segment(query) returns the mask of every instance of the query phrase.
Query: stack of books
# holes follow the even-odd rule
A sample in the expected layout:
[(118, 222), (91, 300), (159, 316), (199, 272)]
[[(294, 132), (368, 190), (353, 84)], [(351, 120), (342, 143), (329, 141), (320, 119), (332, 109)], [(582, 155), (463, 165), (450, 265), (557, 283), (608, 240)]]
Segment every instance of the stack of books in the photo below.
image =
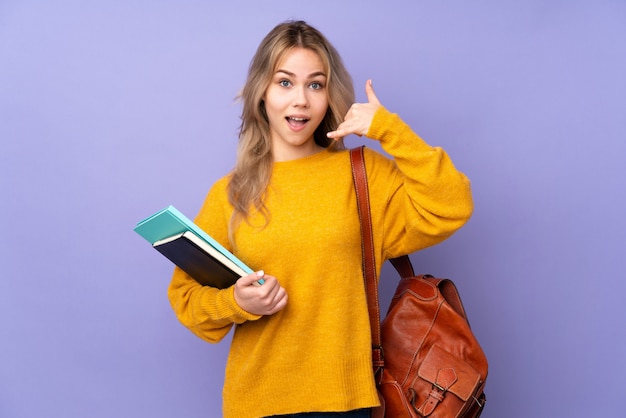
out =
[(236, 280), (253, 272), (251, 269), (183, 214), (172, 206), (168, 206), (138, 223), (134, 230), (151, 244), (158, 251), (183, 270), (201, 284), (222, 289), (229, 287), (234, 284)]

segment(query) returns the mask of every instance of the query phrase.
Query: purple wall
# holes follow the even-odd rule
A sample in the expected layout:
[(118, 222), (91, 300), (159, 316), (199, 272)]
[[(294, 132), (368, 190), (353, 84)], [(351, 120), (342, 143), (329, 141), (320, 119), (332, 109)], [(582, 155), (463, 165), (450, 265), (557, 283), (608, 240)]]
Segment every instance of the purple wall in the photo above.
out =
[[(137, 220), (171, 203), (193, 217), (210, 185), (233, 165), (239, 107), (233, 102), (258, 41), (276, 23), (290, 17), (304, 18), (320, 28), (338, 47), (355, 79), (359, 100), (364, 100), (363, 83), (371, 77), (382, 103), (398, 113), (432, 144), (443, 146), (472, 180), (477, 211), (469, 224), (449, 241), (413, 256), (417, 270), (453, 278), (459, 286), (474, 329), (490, 358), (486, 418), (623, 416), (618, 401), (626, 389), (626, 318), (624, 277), (626, 193), (623, 163), (626, 153), (626, 4), (622, 1), (494, 1), (278, 2), (136, 1), (109, 0), (105, 2), (6, 0), (0, 2), (0, 214), (2, 237), (0, 245), (0, 416), (9, 418), (54, 417), (220, 417), (220, 392), (228, 341), (216, 346), (205, 344), (178, 324), (165, 297), (172, 266), (131, 231)], [(394, 279), (383, 285), (385, 304), (394, 287)], [(346, 142), (354, 146), (363, 141), (354, 137)]]

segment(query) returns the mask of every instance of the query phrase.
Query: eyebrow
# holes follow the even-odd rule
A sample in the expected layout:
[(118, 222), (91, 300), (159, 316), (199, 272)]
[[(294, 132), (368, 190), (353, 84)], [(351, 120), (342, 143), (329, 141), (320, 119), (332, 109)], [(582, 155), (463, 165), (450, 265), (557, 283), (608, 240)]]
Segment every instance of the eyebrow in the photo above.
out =
[[(319, 76), (327, 77), (326, 76), (326, 74), (322, 71), (319, 71), (312, 73), (307, 76), (309, 78), (313, 78)], [(293, 73), (289, 71), (283, 69), (279, 69), (275, 72), (278, 73), (283, 73), (287, 75), (292, 77), (296, 77), (296, 74)]]

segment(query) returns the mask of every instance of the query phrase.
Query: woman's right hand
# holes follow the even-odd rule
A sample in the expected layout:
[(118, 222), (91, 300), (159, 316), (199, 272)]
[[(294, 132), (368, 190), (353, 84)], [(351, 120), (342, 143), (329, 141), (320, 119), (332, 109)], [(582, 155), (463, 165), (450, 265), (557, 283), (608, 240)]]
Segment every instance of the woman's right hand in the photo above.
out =
[[(260, 271), (242, 277), (234, 284), (234, 294), (235, 300), (240, 307), (251, 314), (260, 315), (271, 315), (281, 310), (286, 306), (288, 298), (287, 294), (285, 290), (274, 276), (267, 275)], [(259, 286), (257, 282), (261, 278), (265, 281)]]

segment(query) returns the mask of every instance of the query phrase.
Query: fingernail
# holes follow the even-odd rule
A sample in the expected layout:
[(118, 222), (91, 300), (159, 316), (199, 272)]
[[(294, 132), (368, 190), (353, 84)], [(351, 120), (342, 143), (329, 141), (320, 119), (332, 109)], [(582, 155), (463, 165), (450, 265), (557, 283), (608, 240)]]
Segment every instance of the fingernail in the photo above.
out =
[(265, 271), (261, 270), (256, 273), (259, 278), (265, 277), (264, 276), (264, 272)]

